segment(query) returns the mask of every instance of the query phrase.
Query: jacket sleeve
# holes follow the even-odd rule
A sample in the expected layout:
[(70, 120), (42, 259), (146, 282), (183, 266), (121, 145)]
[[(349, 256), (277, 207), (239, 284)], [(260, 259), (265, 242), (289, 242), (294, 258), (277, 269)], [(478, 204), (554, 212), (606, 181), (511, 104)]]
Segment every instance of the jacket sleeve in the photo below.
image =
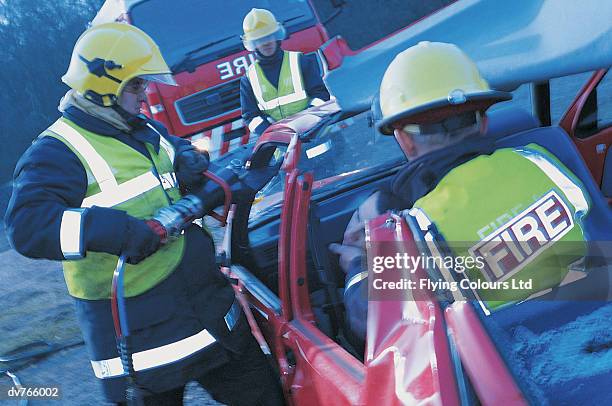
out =
[(307, 54), (309, 55), (302, 54), (301, 61), (301, 66), (305, 89), (307, 94), (311, 99), (310, 105), (315, 106), (319, 105), (326, 101), (330, 100), (330, 95), (323, 81), (316, 54)]
[(191, 141), (187, 139), (172, 135), (164, 135), (164, 137), (175, 149), (175, 150), (182, 146), (191, 144)]
[(85, 196), (88, 182), (86, 172), (77, 156), (62, 142), (51, 137), (45, 137), (35, 141), (19, 160), (14, 173), (12, 193), (5, 217), (7, 236), (13, 248), (24, 256), (54, 260), (75, 259), (82, 257), (86, 250), (119, 253), (122, 247), (129, 217), (124, 211), (94, 207), (87, 209), (79, 208)]
[(201, 156), (202, 160), (197, 161), (185, 158), (182, 154), (190, 154), (196, 150), (190, 140), (169, 134), (167, 128), (161, 123), (155, 120), (149, 119), (149, 123), (155, 128), (159, 135), (171, 144), (174, 149), (175, 154), (174, 161), (174, 169), (177, 181), (183, 192), (189, 191), (192, 188), (200, 185), (207, 179), (200, 173), (208, 167), (209, 157), (207, 153)]
[(270, 126), (273, 121), (269, 116), (260, 110), (252, 88), (247, 76), (245, 75), (240, 80), (240, 97), (242, 116), (245, 125), (249, 128), (250, 132), (260, 135)]
[(367, 279), (368, 271), (362, 267), (362, 256), (354, 259), (350, 264), (346, 277), (344, 295), (344, 301), (346, 312), (347, 323), (351, 332), (361, 341), (365, 341), (367, 321), (368, 299), (368, 288)]

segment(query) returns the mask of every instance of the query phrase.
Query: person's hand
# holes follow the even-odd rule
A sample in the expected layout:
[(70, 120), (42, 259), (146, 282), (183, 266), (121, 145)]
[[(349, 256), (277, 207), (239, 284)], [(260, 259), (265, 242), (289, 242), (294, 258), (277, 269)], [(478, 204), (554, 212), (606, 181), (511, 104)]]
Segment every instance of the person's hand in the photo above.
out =
[(382, 214), (378, 207), (378, 201), (381, 193), (377, 192), (367, 198), (358, 208), (353, 214), (346, 228), (343, 239), (343, 244), (360, 248), (365, 249), (365, 223), (373, 219)]
[(210, 161), (208, 153), (197, 150), (191, 143), (187, 144), (181, 144), (176, 149), (176, 154), (175, 163), (177, 176), (181, 184), (189, 188), (195, 187), (204, 183), (205, 177), (201, 174), (208, 169)]
[(353, 214), (348, 224), (343, 236), (343, 240), (342, 244), (359, 248), (365, 248), (365, 222), (360, 218), (359, 207)]
[(157, 251), (161, 245), (161, 238), (152, 228), (147, 222), (133, 217), (129, 216), (127, 225), (126, 236), (120, 253), (125, 256), (127, 264), (137, 264)]
[(361, 248), (349, 245), (333, 243), (329, 245), (330, 251), (340, 256), (339, 260), (340, 266), (345, 273), (348, 272), (351, 262), (364, 254), (363, 249)]

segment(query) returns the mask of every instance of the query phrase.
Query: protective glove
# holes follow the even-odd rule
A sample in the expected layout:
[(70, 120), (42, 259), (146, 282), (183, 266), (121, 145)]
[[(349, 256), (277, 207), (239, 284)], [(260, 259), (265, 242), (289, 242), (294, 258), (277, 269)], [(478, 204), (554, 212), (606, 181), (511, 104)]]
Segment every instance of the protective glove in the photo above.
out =
[(149, 224), (144, 221), (128, 215), (126, 236), (121, 247), (121, 254), (126, 257), (126, 262), (130, 264), (137, 264), (157, 251), (161, 245), (161, 238)]
[(208, 169), (210, 161), (208, 153), (198, 151), (191, 143), (188, 143), (179, 145), (176, 149), (175, 167), (178, 180), (181, 185), (191, 189), (201, 186), (207, 179), (201, 174)]
[(144, 221), (129, 215), (124, 211), (115, 209), (98, 207), (87, 208), (84, 214), (83, 236), (85, 251), (100, 252), (108, 253), (117, 256), (123, 254), (127, 255), (127, 263), (136, 264), (152, 254), (159, 248), (160, 238)]

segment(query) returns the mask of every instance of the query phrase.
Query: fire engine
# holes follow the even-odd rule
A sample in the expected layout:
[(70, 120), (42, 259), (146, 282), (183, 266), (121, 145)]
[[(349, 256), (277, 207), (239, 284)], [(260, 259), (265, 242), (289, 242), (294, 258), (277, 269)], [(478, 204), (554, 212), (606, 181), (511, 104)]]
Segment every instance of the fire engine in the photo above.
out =
[(246, 1), (236, 0), (216, 1), (176, 0), (171, 2), (164, 0), (107, 0), (92, 21), (92, 25), (113, 21), (118, 21), (133, 24), (149, 34), (159, 46), (166, 61), (171, 68), (178, 87), (151, 84), (147, 90), (148, 104), (143, 109), (146, 114), (164, 124), (173, 135), (190, 138), (198, 147), (208, 150), (212, 158), (222, 155), (235, 145), (246, 144), (249, 140), (249, 131), (243, 124), (240, 114), (239, 80), (255, 57), (244, 49), (241, 39), (243, 18), (253, 6), (269, 9), (286, 28), (288, 37), (282, 44), (285, 49), (307, 53), (315, 51), (329, 39), (328, 35), (309, 0), (294, 0)]

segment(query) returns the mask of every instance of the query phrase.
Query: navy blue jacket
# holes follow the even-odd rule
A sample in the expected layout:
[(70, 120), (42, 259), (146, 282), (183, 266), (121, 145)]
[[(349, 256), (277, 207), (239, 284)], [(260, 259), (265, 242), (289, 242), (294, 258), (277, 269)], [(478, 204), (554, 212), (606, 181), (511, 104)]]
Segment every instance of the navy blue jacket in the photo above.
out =
[[(78, 157), (62, 142), (52, 137), (40, 137), (34, 141), (17, 163), (14, 173), (13, 189), (5, 217), (7, 236), (14, 249), (28, 257), (56, 260), (64, 260), (59, 239), (62, 214), (67, 208), (79, 208), (86, 194), (87, 184), (87, 176), (85, 170)], [(87, 114), (72, 105), (65, 110), (64, 116), (81, 127), (98, 134), (116, 138), (151, 159), (144, 143), (150, 144), (159, 152), (159, 135), (146, 126), (129, 134), (123, 132), (103, 121)], [(93, 207), (88, 210), (84, 231), (85, 246), (94, 241), (99, 246), (121, 246), (121, 230), (125, 230), (127, 215), (121, 211), (105, 208)], [(164, 126), (154, 121), (149, 122), (175, 147), (188, 141), (168, 134)], [(176, 173), (180, 184), (180, 173)]]
[[(315, 54), (306, 55), (301, 53), (300, 60), (300, 65), (306, 93), (310, 98), (317, 98), (326, 101), (330, 99), (330, 95), (323, 81), (316, 56)], [(245, 125), (249, 125), (252, 120), (257, 117), (261, 117), (264, 121), (256, 127), (250, 130), (260, 136), (271, 123), (268, 119), (269, 116), (262, 112), (259, 108), (250, 83), (248, 78), (245, 74), (240, 81), (240, 96), (242, 115)], [(283, 58), (283, 50), (278, 46), (276, 53), (272, 56), (267, 58), (255, 52), (259, 64), (264, 74), (271, 84), (277, 87)]]

